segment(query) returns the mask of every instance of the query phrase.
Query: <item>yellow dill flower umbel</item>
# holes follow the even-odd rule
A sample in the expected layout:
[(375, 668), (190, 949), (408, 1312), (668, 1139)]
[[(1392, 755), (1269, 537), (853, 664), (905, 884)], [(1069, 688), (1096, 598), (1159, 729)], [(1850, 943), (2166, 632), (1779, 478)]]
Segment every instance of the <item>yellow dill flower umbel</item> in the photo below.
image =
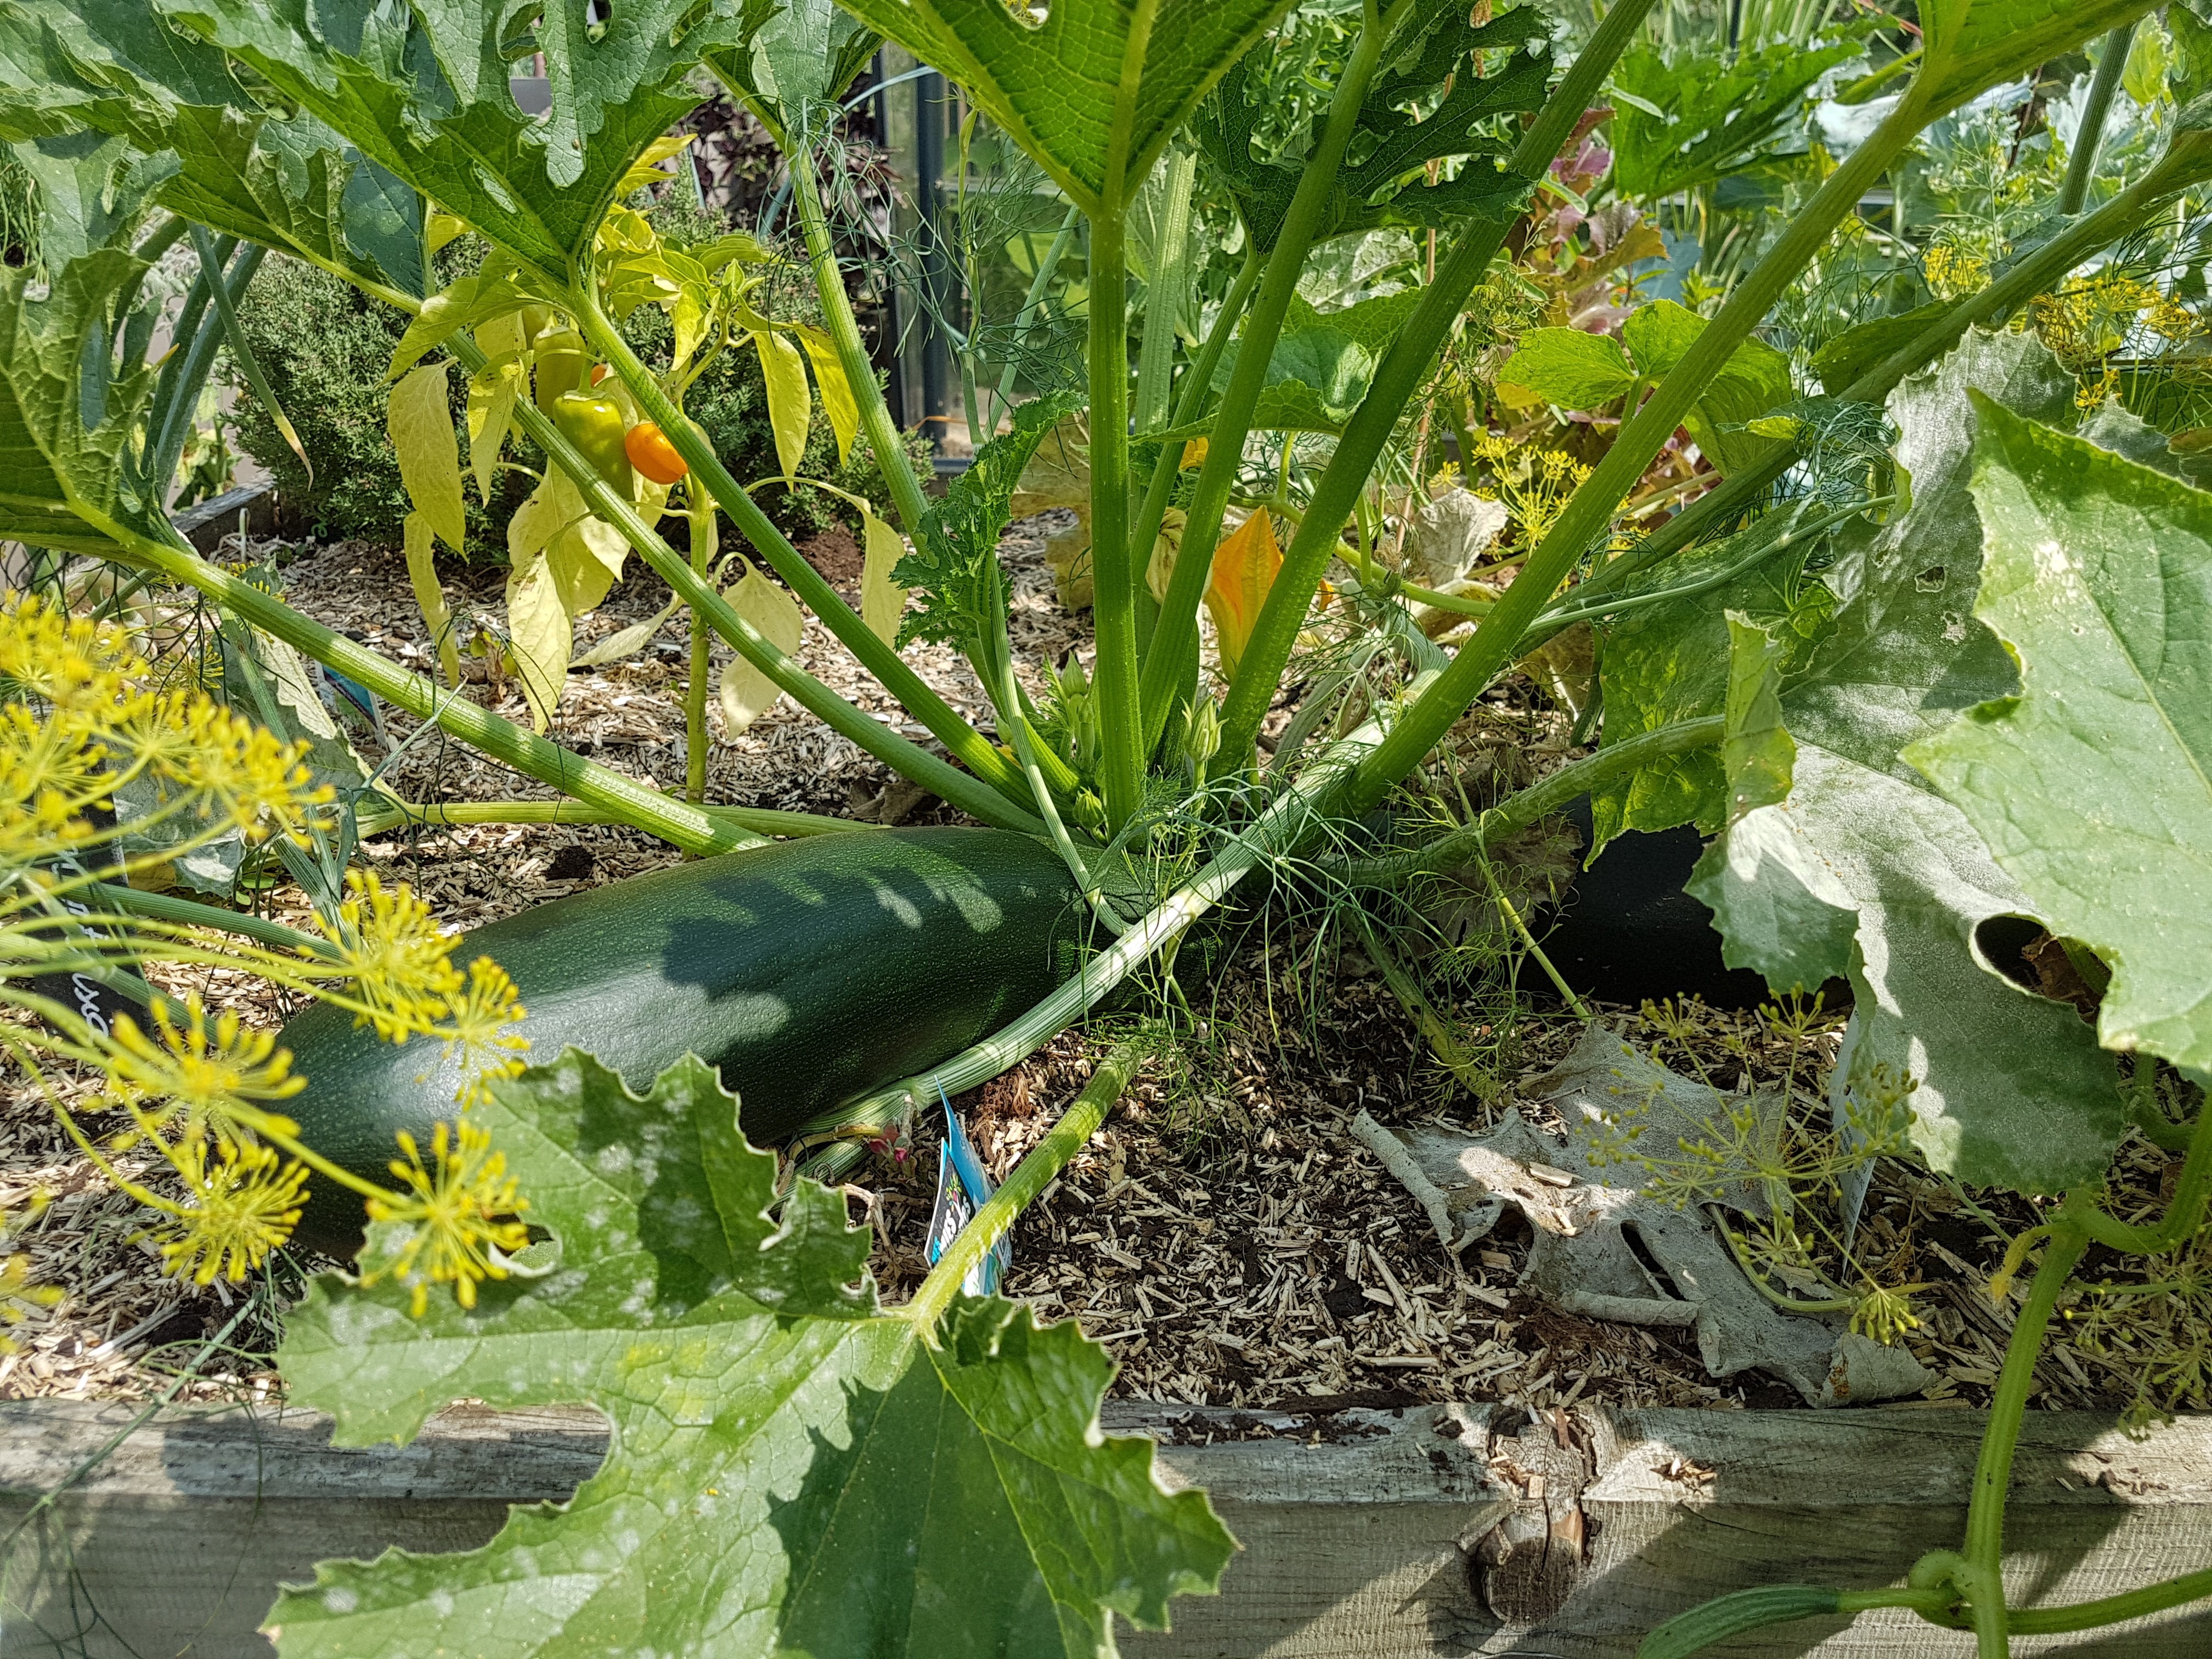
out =
[(388, 1273), (412, 1287), (412, 1315), (421, 1317), (433, 1285), (450, 1283), (462, 1308), (474, 1308), (479, 1281), (506, 1277), (504, 1266), (495, 1252), (511, 1255), (528, 1243), (527, 1228), (516, 1218), (527, 1207), (514, 1178), (506, 1176), (504, 1154), (492, 1149), (489, 1132), (465, 1117), (451, 1128), (442, 1121), (434, 1127), (430, 1164), (426, 1165), (413, 1136), (403, 1131), (397, 1139), (406, 1161), (393, 1160), (389, 1168), (405, 1191), (368, 1200), (372, 1221), (407, 1224), (412, 1232), (385, 1266), (365, 1273), (364, 1283)]
[(112, 1083), (126, 1100), (158, 1102), (155, 1121), (182, 1109), (192, 1130), (210, 1120), (226, 1124), (230, 1110), (240, 1103), (257, 1108), (289, 1098), (305, 1086), (305, 1079), (291, 1073), (289, 1052), (276, 1047), (275, 1034), (246, 1028), (236, 1012), (226, 1012), (210, 1022), (197, 993), (186, 996), (183, 1026), (173, 1022), (164, 1002), (157, 999), (150, 1011), (155, 1030), (149, 1036), (127, 1014), (117, 1018), (106, 1069)]
[(395, 1042), (432, 1029), (447, 1012), (448, 1002), (464, 989), (464, 978), (450, 960), (453, 940), (442, 934), (429, 908), (404, 886), (386, 890), (374, 874), (349, 873), (349, 897), (340, 907), (337, 924), (323, 927), (368, 1010), (357, 1016), (356, 1024), (373, 1024), (380, 1038)]
[(0, 678), (15, 682), (23, 693), (64, 710), (96, 709), (122, 699), (130, 684), (146, 673), (146, 664), (132, 647), (127, 631), (113, 623), (98, 623), (58, 611), (37, 599), (12, 592), (0, 597)]
[(466, 988), (448, 1000), (445, 1021), (440, 1029), (448, 1056), (458, 1054), (464, 1079), (459, 1102), (464, 1110), (484, 1098), (491, 1080), (516, 1074), (523, 1068), (520, 1054), (529, 1048), (529, 1038), (509, 1029), (526, 1014), (510, 975), (489, 957), (478, 957), (470, 965)]
[(198, 691), (173, 691), (140, 700), (117, 725), (111, 740), (137, 770), (149, 773), (162, 785), (166, 810), (189, 811), (216, 832), (234, 826), (251, 841), (277, 832), (302, 841), (314, 810), (334, 799), (329, 786), (316, 786), (304, 763), (306, 743), (288, 743)]
[(210, 1168), (206, 1139), (196, 1139), (171, 1149), (171, 1161), (185, 1182), (191, 1200), (185, 1204), (161, 1204), (172, 1218), (162, 1230), (161, 1249), (170, 1273), (206, 1286), (219, 1274), (239, 1281), (260, 1267), (270, 1250), (286, 1242), (300, 1216), (307, 1170), (299, 1161), (281, 1162), (273, 1148), (228, 1141), (222, 1143)]

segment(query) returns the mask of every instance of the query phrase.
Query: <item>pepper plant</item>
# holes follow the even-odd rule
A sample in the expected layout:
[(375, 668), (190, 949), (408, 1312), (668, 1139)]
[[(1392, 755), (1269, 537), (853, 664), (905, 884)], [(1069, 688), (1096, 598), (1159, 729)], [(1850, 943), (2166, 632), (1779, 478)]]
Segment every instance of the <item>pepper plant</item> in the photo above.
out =
[[(1973, 924), (2011, 904), (2008, 859), (2024, 886), (2048, 808), (1966, 800), (1942, 751), (1960, 709), (2007, 705), (2010, 658), (1970, 623), (1979, 564), (1954, 411), (1966, 386), (2043, 373), (1972, 329), (2002, 320), (2205, 177), (2202, 127), (2178, 122), (2164, 161), (1988, 286), (1926, 312), (1869, 325), (1823, 367), (1809, 398), (1756, 336), (1800, 275), (1929, 123), (2150, 9), (2150, 0), (1927, 0), (1916, 46), (1857, 89), (1894, 100), (1709, 316), (1641, 312), (1595, 380), (1621, 401), (1613, 438), (1488, 599), (1410, 592), (1372, 550), (1371, 479), (1554, 160), (1583, 131), (1650, 0), (1618, 0), (1563, 70), (1534, 9), (1370, 0), (1324, 113), (1280, 154), (1261, 155), (1240, 64), (1283, 0), (554, 0), (526, 19), (483, 0), (410, 8), (301, 0), (0, 0), (0, 132), (25, 143), (90, 132), (117, 146), (105, 198), (313, 262), (415, 318), (394, 417), (433, 401), (407, 390), (459, 363), (477, 392), (471, 461), (512, 424), (546, 454), (544, 503), (526, 526), (511, 599), (539, 609), (549, 672), (566, 618), (635, 551), (708, 632), (836, 732), (983, 823), (1045, 839), (1099, 924), (1085, 971), (1009, 1027), (933, 1070), (931, 1096), (971, 1086), (1020, 1060), (1168, 945), (1255, 870), (1364, 817), (1416, 774), (1499, 674), (1567, 629), (1608, 630), (1603, 742), (1586, 757), (1435, 845), (1396, 846), (1342, 873), (1386, 883), (1488, 840), (1583, 790), (1597, 791), (1610, 828), (1696, 822), (1721, 833), (1699, 879), (1738, 957), (1783, 988), (1851, 977), (1863, 1010), (1841, 1085), (1881, 1067), (1911, 1075), (1917, 1149), (1934, 1166), (2034, 1191), (2083, 1190), (2097, 1180), (2127, 1111), (2108, 1048), (2199, 1065), (2147, 1013), (2095, 1040), (2008, 1003), (1970, 951)], [(427, 1626), (451, 1646), (518, 1653), (919, 1647), (1101, 1651), (1112, 1611), (1157, 1624), (1228, 1559), (1202, 1499), (1165, 1498), (1141, 1452), (1092, 1430), (1108, 1368), (1073, 1330), (957, 1297), (965, 1265), (1071, 1156), (1120, 1084), (1119, 1059), (1023, 1165), (912, 1304), (885, 1313), (862, 1286), (863, 1242), (803, 1177), (772, 1215), (773, 1169), (734, 1129), (734, 1105), (696, 1066), (635, 1097), (586, 1056), (495, 1085), (486, 1112), (546, 1233), (472, 1309), (420, 1318), (382, 1287), (325, 1282), (294, 1324), (283, 1359), (304, 1401), (330, 1407), (352, 1441), (409, 1434), (457, 1394), (495, 1401), (592, 1400), (609, 1413), (607, 1468), (561, 1515), (518, 1515), (493, 1545), (457, 1564), (407, 1559), (329, 1570), (276, 1616), (284, 1652), (401, 1652)], [(810, 158), (836, 97), (876, 43), (895, 40), (959, 82), (971, 101), (1049, 175), (1086, 234), (1087, 386), (1019, 411), (972, 474), (929, 503), (898, 465), (888, 415), (837, 279)], [(179, 544), (125, 460), (143, 447), (143, 376), (113, 370), (149, 248), (99, 247), (37, 295), (12, 274), (0, 292), (0, 532), (182, 583), (493, 757), (694, 852), (831, 826), (678, 800), (569, 755), (299, 616)], [(690, 104), (703, 66), (763, 115), (793, 162), (793, 188), (829, 327), (808, 355), (833, 422), (842, 383), (914, 547), (871, 534), (876, 612), (855, 612), (775, 529), (681, 408), (687, 362), (743, 335), (788, 379), (799, 353), (745, 308), (744, 248), (670, 249), (643, 239), (617, 205)], [(997, 549), (1017, 485), (1036, 447), (1079, 409), (1086, 434), (1097, 657), (1034, 708), (1013, 668)], [(1173, 295), (1154, 284), (1133, 375), (1126, 301), (1130, 214), (1148, 175), (1164, 167), (1172, 220), (1202, 150), (1232, 197), (1247, 252), (1228, 301), (1176, 374)], [(1263, 771), (1258, 741), (1326, 597), (1403, 670), (1388, 696), (1304, 712)], [(1316, 313), (1297, 292), (1316, 250), (1382, 226), (1436, 233), (1434, 268), (1407, 293)], [(923, 747), (835, 694), (791, 659), (793, 608), (803, 607), (937, 743)], [(1727, 475), (1641, 539), (1618, 533), (1621, 504), (1686, 423)], [(1914, 1595), (2002, 1650), (1993, 1522)], [(1258, 435), (1334, 440), (1296, 500), (1283, 483), (1237, 527), (1228, 522)], [(976, 667), (997, 717), (988, 737), (933, 691), (901, 644), (921, 634), (956, 644)], [(912, 1109), (922, 1079), (900, 1079), (816, 1126), (825, 1172)], [(424, 523), (410, 535), (420, 570), (461, 489), (451, 431), (416, 456)], [(780, 580), (724, 593), (702, 527), (718, 509)], [(2021, 1066), (1978, 1077), (1938, 1033), (1958, 997)], [(1152, 833), (1169, 821), (1205, 823), (1212, 854), (1185, 879), (1152, 880)], [(431, 292), (425, 249), (450, 229), (489, 252), (465, 288)], [(618, 325), (626, 305), (665, 305), (676, 359), (656, 370)], [(1455, 649), (1410, 615), (1412, 599), (1456, 599), (1472, 627)], [(1859, 477), (1832, 464), (1890, 399), (1901, 447), (1862, 447)], [(2063, 1277), (2069, 1240), (2105, 1224), (2069, 1197), (2041, 1271)], [(551, 110), (523, 116), (508, 75), (542, 53)], [(1539, 388), (1583, 346), (1534, 338), (1522, 371)], [(1800, 628), (1788, 650), (1716, 623), (1776, 616)], [(1819, 541), (1852, 574), (1803, 605)], [(688, 556), (658, 529), (677, 486), (695, 527)], [(1800, 461), (1832, 487), (1809, 512), (1786, 483)], [(1880, 515), (1892, 465), (1912, 473), (1910, 507)]]

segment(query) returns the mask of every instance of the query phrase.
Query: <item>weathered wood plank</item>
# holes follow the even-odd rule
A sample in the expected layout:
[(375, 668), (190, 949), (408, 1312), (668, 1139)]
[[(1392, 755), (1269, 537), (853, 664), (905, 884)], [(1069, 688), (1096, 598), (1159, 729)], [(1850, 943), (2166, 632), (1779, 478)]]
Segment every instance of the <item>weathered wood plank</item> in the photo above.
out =
[[(1578, 1450), (1547, 1461), (1522, 1420), (1492, 1435), (1486, 1408), (1424, 1407), (1332, 1418), (1321, 1444), (1281, 1437), (1162, 1445), (1163, 1480), (1205, 1485), (1244, 1546), (1219, 1600), (1182, 1601), (1175, 1633), (1126, 1635), (1132, 1659), (1435, 1659), (1511, 1653), (1626, 1659), (1651, 1626), (1712, 1594), (1775, 1579), (1868, 1587), (1896, 1582), (1922, 1550), (1956, 1544), (1982, 1420), (1970, 1412), (1632, 1412), (1554, 1425)], [(560, 1499), (598, 1464), (605, 1436), (591, 1413), (458, 1410), (441, 1415), (410, 1448), (332, 1449), (325, 1420), (305, 1413), (191, 1415), (138, 1430), (13, 1543), (0, 1578), (0, 1653), (269, 1659), (255, 1628), (279, 1581), (304, 1579), (317, 1558), (474, 1547), (496, 1531), (509, 1504)], [(2131, 1442), (2101, 1418), (2041, 1414), (2029, 1419), (2010, 1514), (2017, 1592), (2042, 1603), (2088, 1599), (2205, 1565), (2212, 1556), (2212, 1419), (2191, 1419)], [(0, 1402), (0, 1529), (15, 1522), (131, 1418), (123, 1408), (65, 1401)], [(1969, 1655), (1965, 1639), (1892, 1614), (1850, 1626), (1792, 1626), (1717, 1650), (1734, 1659), (1886, 1659)], [(2212, 1654), (2212, 1617), (2177, 1613), (2094, 1636), (2017, 1642), (2021, 1655), (2171, 1659)], [(1587, 1551), (1578, 1571), (1513, 1577), (1514, 1594), (1559, 1599), (1535, 1623), (1504, 1623), (1486, 1607), (1482, 1589), (1502, 1541), (1580, 1532)], [(1225, 1430), (1233, 1413), (1117, 1406), (1107, 1426), (1186, 1443)], [(1491, 1478), (1492, 1449), (1526, 1473), (1595, 1468), (1574, 1524), (1553, 1486), (1534, 1495)]]

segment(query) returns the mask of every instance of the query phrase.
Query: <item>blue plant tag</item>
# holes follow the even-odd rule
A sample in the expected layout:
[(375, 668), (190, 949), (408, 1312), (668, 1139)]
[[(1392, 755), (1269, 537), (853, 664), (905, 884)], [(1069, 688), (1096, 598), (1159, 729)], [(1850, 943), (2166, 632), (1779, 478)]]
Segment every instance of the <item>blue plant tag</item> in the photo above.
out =
[[(939, 1096), (945, 1110), (945, 1133), (940, 1143), (937, 1188), (928, 1232), (926, 1255), (933, 1266), (996, 1190), (975, 1154), (961, 1121), (939, 1085)], [(992, 1249), (964, 1277), (962, 1288), (973, 1296), (994, 1294), (1011, 1264), (1011, 1239), (1003, 1234)]]

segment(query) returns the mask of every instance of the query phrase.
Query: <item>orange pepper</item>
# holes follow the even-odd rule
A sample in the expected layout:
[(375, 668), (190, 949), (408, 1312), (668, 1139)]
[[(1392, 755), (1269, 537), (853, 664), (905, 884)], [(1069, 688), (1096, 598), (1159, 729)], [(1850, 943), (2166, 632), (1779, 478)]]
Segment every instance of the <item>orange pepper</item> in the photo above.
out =
[(626, 455), (635, 470), (654, 484), (672, 485), (689, 474), (689, 465), (664, 432), (652, 421), (641, 421), (629, 429), (624, 444)]

